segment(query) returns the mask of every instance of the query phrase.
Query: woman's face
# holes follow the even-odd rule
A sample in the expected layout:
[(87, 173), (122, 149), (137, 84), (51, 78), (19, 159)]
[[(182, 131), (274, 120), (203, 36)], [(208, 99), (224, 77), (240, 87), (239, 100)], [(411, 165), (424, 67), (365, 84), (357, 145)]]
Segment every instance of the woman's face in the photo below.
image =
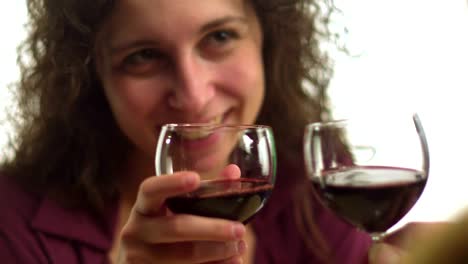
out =
[(159, 129), (164, 123), (198, 123), (249, 124), (255, 121), (263, 100), (264, 92), (264, 80), (261, 54), (262, 44), (262, 35), (259, 23), (252, 7), (244, 0), (120, 0), (99, 33), (96, 66), (112, 111), (119, 126), (124, 133), (136, 147), (137, 151), (149, 158), (153, 157)]

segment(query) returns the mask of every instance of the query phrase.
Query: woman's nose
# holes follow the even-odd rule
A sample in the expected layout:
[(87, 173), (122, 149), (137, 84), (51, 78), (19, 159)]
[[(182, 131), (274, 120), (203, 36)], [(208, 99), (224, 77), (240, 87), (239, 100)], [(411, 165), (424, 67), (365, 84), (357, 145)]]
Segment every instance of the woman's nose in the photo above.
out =
[(178, 62), (176, 69), (174, 87), (169, 97), (169, 105), (174, 108), (180, 110), (189, 111), (196, 113), (202, 111), (207, 104), (214, 96), (215, 91), (210, 79), (210, 75), (208, 62), (204, 62), (202, 58), (192, 55), (182, 57)]

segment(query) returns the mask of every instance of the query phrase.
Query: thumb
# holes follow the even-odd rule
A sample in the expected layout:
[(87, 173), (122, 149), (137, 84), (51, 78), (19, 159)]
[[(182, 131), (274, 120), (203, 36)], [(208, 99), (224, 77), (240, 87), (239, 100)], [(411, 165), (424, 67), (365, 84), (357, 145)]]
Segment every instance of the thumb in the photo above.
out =
[(400, 263), (404, 255), (404, 251), (401, 249), (392, 245), (386, 243), (380, 242), (381, 243), (376, 243), (372, 245), (369, 251), (369, 256), (368, 256), (370, 264), (393, 264)]

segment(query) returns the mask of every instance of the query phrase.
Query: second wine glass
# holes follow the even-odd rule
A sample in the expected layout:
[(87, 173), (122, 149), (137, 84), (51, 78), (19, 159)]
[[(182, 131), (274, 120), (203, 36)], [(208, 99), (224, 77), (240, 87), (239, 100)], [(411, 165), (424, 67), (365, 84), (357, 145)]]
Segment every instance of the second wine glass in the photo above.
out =
[(176, 213), (184, 213), (239, 221), (246, 223), (261, 209), (266, 202), (274, 186), (276, 173), (276, 155), (273, 134), (270, 127), (258, 125), (227, 125), (191, 124), (167, 124), (162, 127), (157, 144), (155, 159), (156, 175), (169, 175), (179, 171), (196, 171), (200, 176), (201, 182), (199, 188), (192, 192), (169, 198), (166, 202), (170, 210)]
[(319, 198), (339, 216), (356, 227), (369, 233), (374, 242), (379, 241), (388, 229), (397, 223), (414, 205), (422, 193), (427, 181), (429, 169), (429, 153), (425, 135), (418, 114), (401, 116), (400, 115), (375, 118), (360, 118), (352, 120), (341, 120), (309, 124), (306, 128), (304, 138), (304, 149), (305, 161), (308, 174)]

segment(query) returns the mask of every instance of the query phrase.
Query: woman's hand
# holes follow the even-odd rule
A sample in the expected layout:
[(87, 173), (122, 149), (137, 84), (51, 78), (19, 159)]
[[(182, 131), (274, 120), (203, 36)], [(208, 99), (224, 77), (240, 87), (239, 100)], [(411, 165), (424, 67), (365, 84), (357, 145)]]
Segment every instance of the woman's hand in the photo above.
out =
[(382, 242), (377, 243), (372, 246), (369, 252), (369, 264), (388, 264), (401, 263), (404, 258), (412, 248), (420, 242), (437, 235), (445, 229), (450, 224), (441, 222), (433, 223), (426, 222), (424, 223), (421, 222), (417, 223), (410, 223), (398, 230), (386, 236)]
[(436, 235), (432, 235), (420, 243), (416, 243), (411, 250), (405, 257), (402, 262), (402, 264), (408, 264), (421, 263), (428, 264), (451, 263), (466, 263), (468, 259), (468, 211), (458, 217), (453, 219), (442, 232), (438, 232)]
[(199, 175), (193, 172), (178, 172), (169, 176), (150, 177), (141, 184), (136, 201), (129, 218), (122, 230), (120, 236), (121, 241), (118, 259), (118, 263), (162, 263), (166, 264), (177, 263), (241, 263), (241, 255), (246, 251), (246, 245), (243, 239), (245, 228), (243, 224), (227, 220), (180, 214), (173, 214), (165, 207), (165, 200), (169, 197), (196, 190), (200, 183)]

